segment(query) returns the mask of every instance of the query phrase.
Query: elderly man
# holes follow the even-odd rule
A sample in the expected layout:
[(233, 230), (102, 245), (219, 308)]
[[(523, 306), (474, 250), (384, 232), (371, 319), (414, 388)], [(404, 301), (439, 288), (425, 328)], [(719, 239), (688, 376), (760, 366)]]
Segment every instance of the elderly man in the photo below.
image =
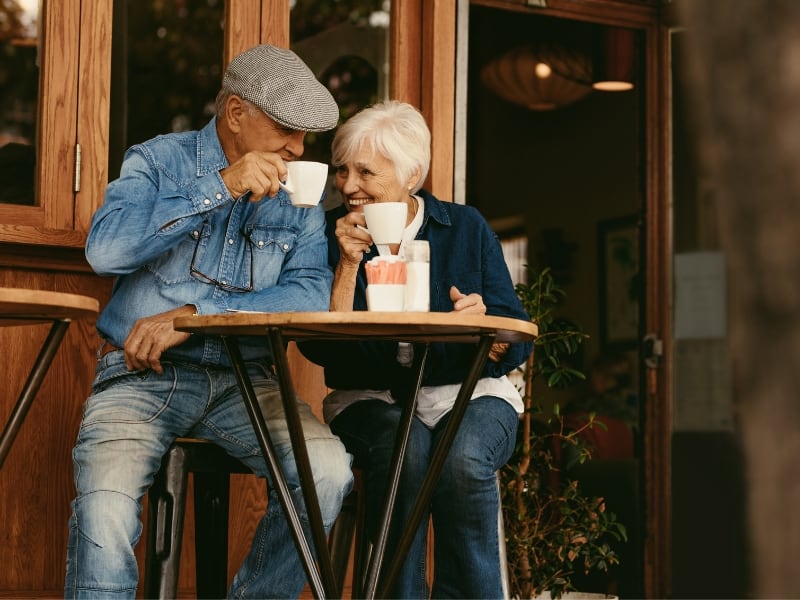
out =
[[(86, 246), (86, 257), (97, 274), (116, 276), (112, 297), (96, 323), (102, 341), (95, 378), (73, 452), (76, 497), (72, 504), (64, 596), (135, 598), (139, 576), (134, 550), (141, 533), (141, 501), (172, 442), (181, 435), (209, 439), (267, 479), (268, 472), (220, 338), (176, 332), (171, 325), (176, 316), (225, 312), (230, 309), (267, 311), (328, 310), (331, 281), (322, 207), (294, 208), (278, 183), (287, 176), (286, 162), (302, 156), (305, 132), (330, 130), (338, 123), (338, 107), (328, 91), (293, 52), (262, 44), (234, 58), (226, 71), (216, 105), (216, 116), (200, 131), (164, 135), (132, 147), (127, 153), (118, 179), (108, 185), (103, 206), (94, 215)], [(259, 524), (249, 553), (229, 589), (231, 597), (296, 598), (305, 584), (304, 572), (277, 497), (271, 490), (266, 514)], [(340, 441), (301, 403), (303, 426), (325, 526), (330, 527), (352, 485), (350, 458)], [(263, 339), (242, 340), (242, 353), (304, 525), (307, 519), (269, 350)]]

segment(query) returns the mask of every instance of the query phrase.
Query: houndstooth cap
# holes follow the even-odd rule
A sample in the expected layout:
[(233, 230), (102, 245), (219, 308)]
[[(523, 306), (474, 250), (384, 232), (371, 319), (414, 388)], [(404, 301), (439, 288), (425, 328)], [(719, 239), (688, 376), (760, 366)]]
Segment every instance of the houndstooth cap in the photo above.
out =
[(326, 131), (336, 127), (339, 116), (338, 106), (327, 88), (318, 81), (310, 69), (293, 51), (265, 44), (251, 48), (235, 57), (228, 66), (223, 79), (222, 87), (257, 106), (276, 122), (292, 129), (302, 131)]

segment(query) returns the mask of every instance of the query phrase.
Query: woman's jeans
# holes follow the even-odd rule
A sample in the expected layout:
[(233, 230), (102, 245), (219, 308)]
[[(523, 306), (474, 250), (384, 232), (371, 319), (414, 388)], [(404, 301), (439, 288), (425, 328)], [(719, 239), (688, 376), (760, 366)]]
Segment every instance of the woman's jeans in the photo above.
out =
[[(139, 576), (134, 550), (142, 532), (142, 500), (172, 442), (180, 435), (209, 439), (252, 469), (260, 477), (268, 478), (267, 468), (232, 370), (165, 362), (162, 376), (152, 371), (127, 372), (121, 350), (100, 358), (92, 392), (85, 404), (83, 418), (73, 453), (76, 494), (70, 519), (65, 586), (66, 598), (135, 598)], [(274, 488), (270, 486), (267, 511), (257, 527), (249, 553), (234, 579), (229, 593), (232, 597), (273, 598), (293, 598), (299, 596), (307, 579)], [(314, 417), (306, 403), (298, 402), (325, 528), (330, 528), (352, 486), (351, 460), (340, 441)], [(293, 457), (277, 382), (266, 364), (248, 363), (248, 371), (304, 527), (308, 533), (308, 521)]]
[[(495, 473), (509, 458), (514, 448), (519, 415), (506, 401), (493, 397), (480, 397), (470, 402), (436, 485), (429, 509), (434, 531), (434, 580), (432, 598), (499, 598), (503, 597), (498, 530), (499, 497)], [(367, 526), (374, 539), (380, 514), (401, 408), (378, 400), (364, 400), (348, 407), (332, 421), (331, 428), (366, 469)], [(394, 516), (387, 543), (386, 564), (392, 557), (400, 536), (399, 530), (410, 515), (433, 451), (446, 425), (447, 415), (431, 430), (414, 417), (398, 490)], [(429, 598), (425, 576), (428, 521), (427, 514), (422, 520), (390, 598)]]

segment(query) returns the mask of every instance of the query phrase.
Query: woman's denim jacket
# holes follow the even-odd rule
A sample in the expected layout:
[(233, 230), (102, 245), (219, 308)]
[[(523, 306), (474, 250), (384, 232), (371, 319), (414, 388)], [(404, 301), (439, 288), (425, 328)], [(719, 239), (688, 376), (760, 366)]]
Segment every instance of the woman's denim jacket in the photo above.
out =
[[(333, 270), (328, 266), (323, 207), (293, 208), (285, 191), (257, 202), (249, 202), (249, 194), (237, 199), (231, 197), (218, 171), (229, 166), (216, 132), (216, 122), (213, 118), (201, 131), (163, 135), (128, 149), (118, 179), (108, 184), (103, 206), (94, 214), (86, 245), (86, 258), (97, 274), (116, 276), (112, 296), (99, 317), (97, 326), (101, 336), (120, 348), (137, 320), (185, 305), (195, 305), (198, 314), (222, 313), (228, 310), (270, 311), (328, 310)], [(229, 362), (219, 338), (193, 335), (187, 342), (166, 352), (163, 357), (200, 364), (228, 366)], [(270, 356), (265, 338), (243, 338), (240, 345), (244, 359), (257, 359)]]
[[(451, 312), (454, 306), (448, 292), (453, 284), (464, 294), (479, 293), (487, 308), (486, 314), (530, 320), (518, 299), (497, 237), (486, 221), (474, 207), (439, 201), (424, 189), (418, 193), (424, 200), (424, 219), (416, 238), (430, 242), (430, 311)], [(408, 370), (396, 361), (397, 344), (388, 342), (353, 343), (349, 342), (300, 343), (299, 349), (311, 360), (325, 367), (325, 385), (334, 389), (396, 389), (406, 385)], [(436, 344), (430, 346), (423, 381), (424, 386), (460, 383), (464, 378), (475, 350), (468, 344)], [(532, 342), (512, 344), (500, 362), (487, 361), (482, 377), (500, 377), (524, 363), (532, 348)], [(339, 261), (338, 243), (334, 234), (336, 220), (347, 213), (343, 205), (327, 213), (328, 261), (333, 268)], [(354, 301), (354, 310), (366, 310), (366, 277), (364, 263), (378, 254), (374, 245), (364, 257), (358, 273)]]

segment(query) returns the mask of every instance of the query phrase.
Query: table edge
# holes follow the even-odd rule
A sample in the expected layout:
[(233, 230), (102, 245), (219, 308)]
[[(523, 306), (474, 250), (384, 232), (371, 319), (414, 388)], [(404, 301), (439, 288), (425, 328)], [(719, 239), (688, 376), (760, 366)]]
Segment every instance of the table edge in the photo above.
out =
[(489, 315), (431, 312), (387, 312), (353, 311), (289, 312), (275, 313), (242, 311), (208, 315), (198, 315), (175, 318), (174, 325), (176, 330), (197, 333), (202, 333), (212, 329), (214, 334), (222, 335), (228, 330), (234, 335), (240, 335), (243, 328), (254, 328), (248, 335), (266, 334), (259, 331), (259, 328), (276, 327), (296, 331), (306, 331), (313, 333), (315, 327), (324, 326), (358, 325), (384, 327), (395, 325), (407, 325), (411, 327), (425, 327), (452, 328), (471, 334), (488, 331), (507, 332), (531, 340), (538, 336), (538, 326), (533, 322), (514, 318)]
[(95, 298), (83, 295), (45, 290), (0, 287), (0, 306), (5, 307), (5, 310), (0, 309), (0, 315), (4, 318), (24, 318), (28, 316), (38, 316), (48, 318), (75, 318), (98, 315), (99, 311), (99, 301)]

